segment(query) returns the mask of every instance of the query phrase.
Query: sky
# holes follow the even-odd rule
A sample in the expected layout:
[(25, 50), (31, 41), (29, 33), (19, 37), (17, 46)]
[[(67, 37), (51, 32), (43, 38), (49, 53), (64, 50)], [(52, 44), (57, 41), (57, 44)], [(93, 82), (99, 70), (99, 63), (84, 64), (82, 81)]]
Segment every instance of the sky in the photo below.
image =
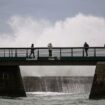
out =
[[(63, 47), (68, 46), (70, 47), (75, 46), (79, 47), (83, 46), (84, 42), (89, 42), (87, 43), (91, 46), (103, 46), (105, 43), (105, 5), (105, 0), (0, 0), (0, 46), (3, 47), (17, 47), (15, 46), (22, 47), (30, 47), (31, 43), (34, 43), (36, 47), (42, 46), (40, 47), (45, 47), (50, 42), (56, 47)], [(93, 75), (95, 67), (70, 67), (72, 66), (64, 67), (42, 67), (37, 66), (39, 67), (21, 67), (22, 76), (23, 75), (35, 75), (39, 76), (44, 75), (44, 76), (51, 75), (58, 75), (56, 74), (63, 75), (83, 75)], [(49, 71), (49, 68), (52, 68), (52, 71)]]

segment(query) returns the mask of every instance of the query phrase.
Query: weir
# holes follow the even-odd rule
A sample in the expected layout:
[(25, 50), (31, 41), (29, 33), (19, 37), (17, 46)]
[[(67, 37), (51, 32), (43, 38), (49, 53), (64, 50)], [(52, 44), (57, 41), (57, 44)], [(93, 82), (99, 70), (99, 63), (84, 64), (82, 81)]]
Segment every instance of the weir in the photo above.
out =
[[(0, 96), (20, 97), (26, 96), (22, 81), (20, 71), (19, 66), (34, 65), (40, 66), (43, 65), (64, 65), (62, 66), (69, 65), (95, 65), (99, 62), (104, 62), (105, 60), (105, 47), (90, 47), (87, 53), (88, 53), (87, 56), (84, 52), (84, 48), (82, 47), (53, 47), (49, 53), (49, 49), (46, 47), (36, 47), (34, 48), (0, 48)], [(105, 98), (105, 90), (104, 86), (105, 86), (104, 80), (105, 80), (104, 64), (98, 64), (96, 67), (96, 72), (94, 78), (92, 87), (91, 92), (89, 98), (92, 99), (101, 98)], [(34, 56), (29, 56), (32, 55), (32, 51)], [(49, 54), (50, 53), (52, 54)]]
[(72, 76), (52, 76), (38, 77), (32, 76), (34, 77), (30, 76), (27, 76), (23, 77), (24, 86), (26, 91), (29, 92), (58, 92), (71, 93), (75, 93), (73, 94), (80, 93), (89, 93), (90, 89), (91, 89), (91, 85), (93, 78), (94, 77), (87, 76), (89, 77), (75, 76), (76, 77)]

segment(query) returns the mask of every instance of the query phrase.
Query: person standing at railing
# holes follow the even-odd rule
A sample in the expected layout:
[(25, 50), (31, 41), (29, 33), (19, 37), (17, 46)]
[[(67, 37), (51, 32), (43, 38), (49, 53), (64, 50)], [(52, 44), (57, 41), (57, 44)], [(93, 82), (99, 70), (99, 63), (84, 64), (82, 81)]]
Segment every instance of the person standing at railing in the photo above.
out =
[(29, 58), (30, 57), (33, 55), (33, 58), (35, 58), (34, 48), (34, 44), (31, 44), (31, 50)]
[(88, 52), (89, 46), (87, 43), (87, 42), (84, 43), (84, 47), (83, 56), (84, 54), (84, 50), (86, 54), (86, 56), (88, 56)]
[(48, 45), (49, 57), (52, 57), (52, 44), (50, 42)]

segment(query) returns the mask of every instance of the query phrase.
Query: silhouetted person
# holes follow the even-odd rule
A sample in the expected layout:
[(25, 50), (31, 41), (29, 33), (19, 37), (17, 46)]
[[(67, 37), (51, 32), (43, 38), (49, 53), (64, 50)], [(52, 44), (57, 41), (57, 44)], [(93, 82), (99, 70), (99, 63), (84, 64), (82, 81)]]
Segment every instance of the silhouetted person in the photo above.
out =
[(49, 57), (52, 57), (52, 44), (50, 42), (48, 45), (49, 55)]
[(34, 47), (34, 44), (31, 45), (31, 50), (29, 58), (30, 56), (31, 58), (32, 54), (35, 59)]
[(89, 46), (86, 41), (84, 44), (84, 48), (86, 55), (87, 56), (88, 56), (88, 52)]

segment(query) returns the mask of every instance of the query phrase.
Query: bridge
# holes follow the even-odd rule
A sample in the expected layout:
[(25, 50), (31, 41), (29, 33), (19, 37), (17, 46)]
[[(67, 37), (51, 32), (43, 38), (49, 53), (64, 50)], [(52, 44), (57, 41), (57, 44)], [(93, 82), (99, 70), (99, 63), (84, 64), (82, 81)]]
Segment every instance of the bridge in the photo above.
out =
[(95, 73), (91, 90), (89, 97), (91, 99), (99, 99), (104, 98), (105, 100), (105, 47), (90, 47), (88, 50), (88, 56), (86, 53), (84, 48), (82, 47), (53, 47), (52, 49), (48, 49), (48, 47), (37, 47), (33, 48), (0, 48), (0, 96), (19, 97), (25, 97), (26, 95), (22, 81), (22, 79), (19, 66), (33, 65), (37, 65), (41, 66), (41, 65), (45, 66), (52, 65), (64, 65), (62, 66), (69, 65), (96, 65), (96, 69)]
[(46, 47), (37, 47), (33, 49), (34, 51), (35, 57), (31, 56), (30, 57), (31, 49), (32, 48), (0, 48), (0, 65), (25, 65), (23, 66), (28, 65), (96, 65), (98, 61), (105, 61), (105, 47), (90, 47), (88, 51), (88, 56), (86, 56), (85, 52), (83, 47), (56, 47), (52, 48), (52, 54), (53, 55), (49, 56), (49, 49)]

